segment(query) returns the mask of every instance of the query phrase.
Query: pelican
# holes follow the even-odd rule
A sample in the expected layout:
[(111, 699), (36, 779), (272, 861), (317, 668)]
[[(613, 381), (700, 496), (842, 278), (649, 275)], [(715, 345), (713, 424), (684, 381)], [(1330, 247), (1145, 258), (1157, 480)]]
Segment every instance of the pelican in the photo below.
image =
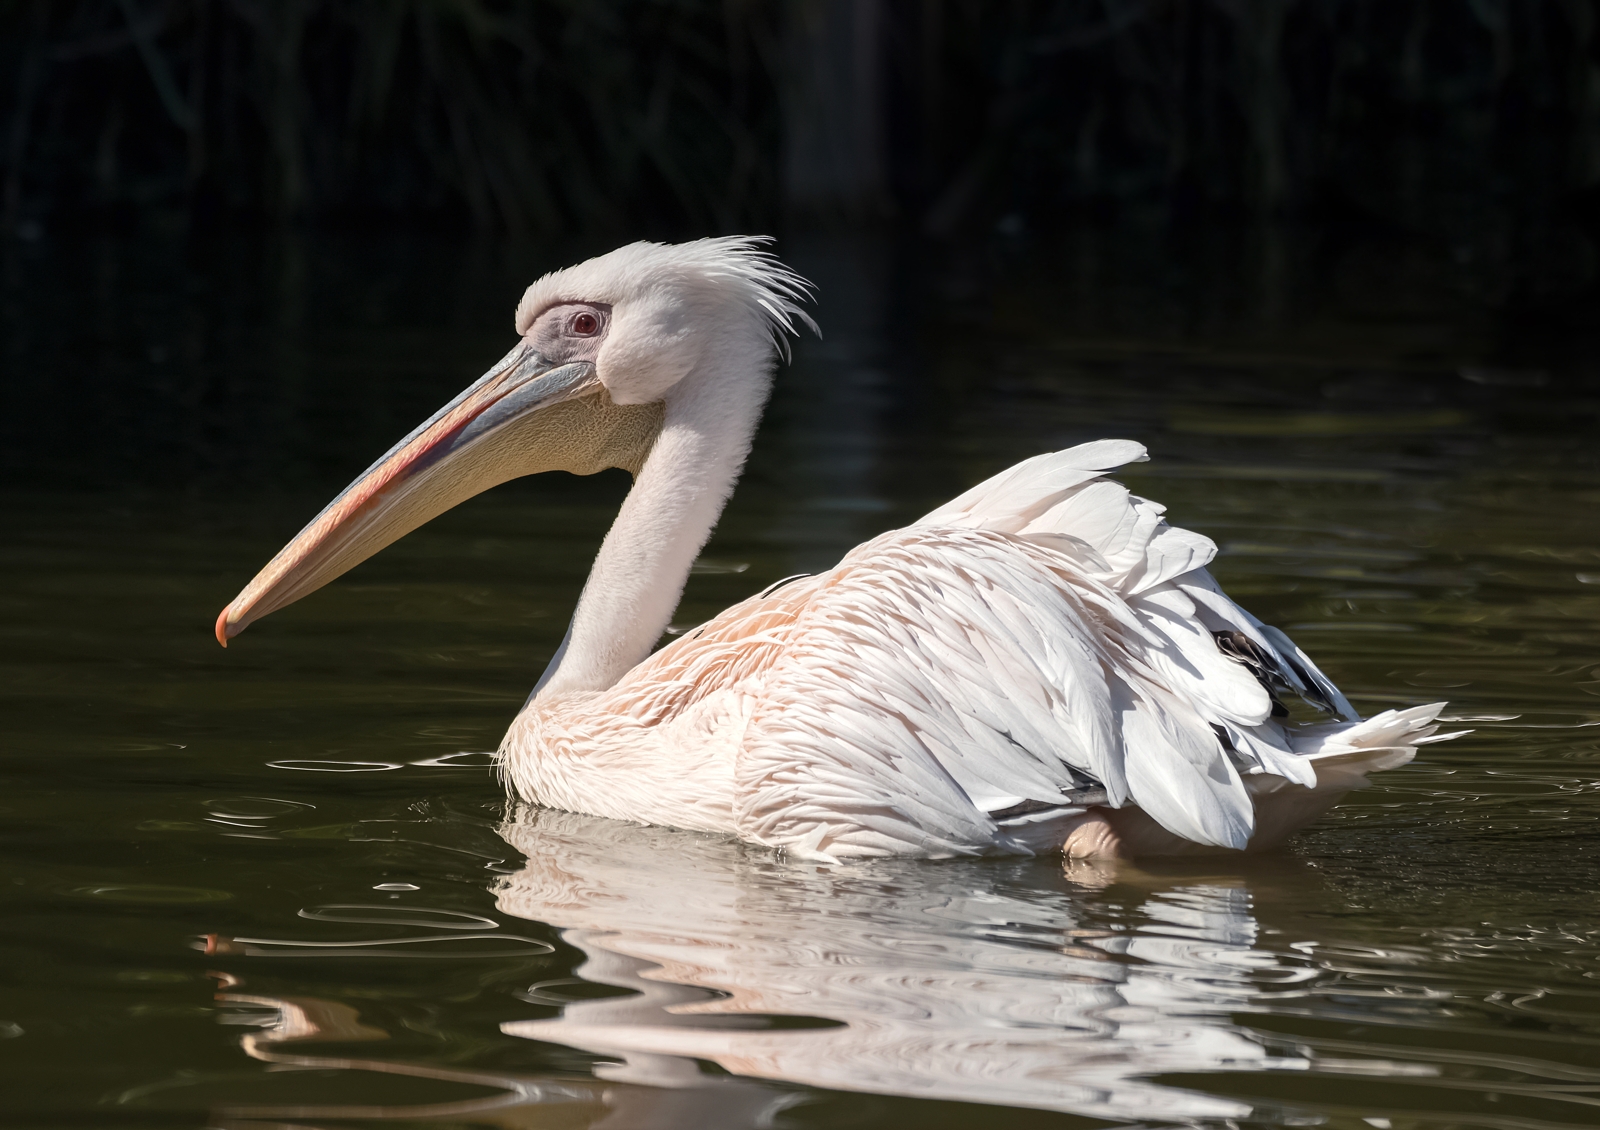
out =
[[(257, 619), (305, 596), (450, 507), (511, 478), (547, 471), (629, 470), (635, 481), (601, 546), (560, 647), (504, 738), (497, 758), (508, 788), (535, 805), (636, 822), (725, 833), (805, 859), (1057, 852), (1083, 858), (1274, 848), (1375, 771), (1405, 764), (1434, 733), (1441, 703), (1387, 711), (1365, 720), (1293, 641), (1230, 601), (1205, 568), (1217, 551), (1207, 537), (1166, 524), (1163, 509), (1105, 476), (1147, 455), (1137, 442), (1106, 439), (1026, 459), (905, 527), (873, 537), (825, 573), (782, 581), (656, 651), (692, 567), (739, 477), (788, 336), (814, 323), (801, 308), (811, 287), (766, 250), (767, 238), (721, 237), (674, 245), (635, 243), (533, 282), (516, 310), (517, 345), (498, 364), (384, 454), (281, 550), (217, 618), (222, 645)], [(1295, 695), (1320, 716), (1294, 725), (1280, 700)]]

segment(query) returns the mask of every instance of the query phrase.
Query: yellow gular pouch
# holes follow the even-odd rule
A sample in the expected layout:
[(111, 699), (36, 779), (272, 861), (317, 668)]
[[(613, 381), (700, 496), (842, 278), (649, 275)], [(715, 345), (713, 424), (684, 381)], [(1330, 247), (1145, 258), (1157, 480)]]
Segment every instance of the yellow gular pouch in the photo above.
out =
[(483, 441), (489, 448), (483, 454), (493, 460), (503, 446), (506, 462), (518, 468), (507, 478), (557, 469), (584, 476), (616, 467), (638, 475), (663, 427), (665, 405), (661, 402), (638, 405), (617, 405), (603, 386), (597, 393), (556, 404), (518, 420)]

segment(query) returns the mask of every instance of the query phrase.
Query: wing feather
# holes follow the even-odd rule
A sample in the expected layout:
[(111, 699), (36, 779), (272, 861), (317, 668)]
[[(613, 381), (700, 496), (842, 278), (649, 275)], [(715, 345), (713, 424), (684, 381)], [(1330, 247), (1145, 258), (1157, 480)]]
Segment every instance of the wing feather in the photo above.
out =
[(990, 529), (999, 532), (1016, 532), (1075, 488), (1127, 463), (1147, 460), (1146, 448), (1130, 440), (1098, 440), (1065, 450), (1032, 457), (983, 482), (923, 517), (916, 525)]
[(1218, 648), (1214, 638), (1197, 619), (1195, 605), (1183, 592), (1170, 585), (1142, 593), (1130, 601), (1163, 643), (1149, 653), (1148, 659), (1170, 689), (1192, 703), (1209, 721), (1255, 727), (1268, 720), (1273, 703), (1267, 691), (1243, 665), (1226, 657)]
[(1200, 620), (1210, 631), (1238, 631), (1258, 647), (1273, 663), (1274, 673), (1290, 687), (1312, 702), (1352, 723), (1360, 721), (1360, 717), (1336, 685), (1280, 630), (1263, 623), (1224, 594), (1214, 578), (1204, 569), (1197, 569), (1176, 579), (1177, 586), (1197, 603)]
[(1253, 806), (1235, 769), (1217, 741), (1193, 715), (1180, 700), (1144, 688), (1136, 689), (1123, 682), (1118, 688), (1117, 700), (1124, 737), (1128, 747), (1129, 790), (1135, 802), (1168, 830), (1196, 843), (1243, 849), (1254, 829)]
[[(1094, 590), (1069, 562), (1023, 539), (988, 531), (911, 529), (884, 536), (856, 551), (817, 589), (787, 657), (764, 685), (737, 772), (742, 785), (741, 830), (755, 839), (821, 855), (866, 854), (914, 843), (923, 854), (944, 854), (1004, 844), (992, 815), (1025, 799), (1068, 806), (1071, 790), (1098, 783), (1112, 804), (1141, 803), (1183, 836), (1235, 847), (1248, 837), (1250, 806), (1236, 772), (1206, 721), (1138, 654), (1148, 647), (1114, 617), (1099, 615), (1081, 593)], [(809, 793), (829, 796), (832, 827), (817, 832), (825, 813), (810, 803), (796, 810), (792, 800)], [(841, 790), (854, 793), (848, 818), (838, 803)], [(1114, 687), (1127, 692), (1133, 705), (1118, 708)]]

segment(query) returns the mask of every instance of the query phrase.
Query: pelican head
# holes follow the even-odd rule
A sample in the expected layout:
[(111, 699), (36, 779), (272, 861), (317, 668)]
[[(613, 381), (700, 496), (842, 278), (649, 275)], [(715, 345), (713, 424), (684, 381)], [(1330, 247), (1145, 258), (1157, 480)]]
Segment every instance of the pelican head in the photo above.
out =
[(636, 243), (539, 279), (527, 289), (516, 311), (516, 328), (521, 340), (502, 360), (378, 459), (275, 556), (217, 618), (216, 637), (223, 646), (255, 620), (304, 597), (456, 504), (514, 478), (556, 469), (586, 475), (617, 466), (638, 475), (657, 445), (675, 400), (693, 397), (704, 402), (753, 403), (758, 416), (776, 353), (796, 320), (812, 325), (796, 304), (807, 296), (807, 284), (762, 249), (764, 237), (722, 237), (675, 245)]

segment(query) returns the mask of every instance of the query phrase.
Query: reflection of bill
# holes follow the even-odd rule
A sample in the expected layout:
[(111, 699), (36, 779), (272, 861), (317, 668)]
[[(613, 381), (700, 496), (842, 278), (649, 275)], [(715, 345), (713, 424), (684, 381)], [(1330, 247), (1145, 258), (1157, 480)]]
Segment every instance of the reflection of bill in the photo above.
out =
[(788, 1103), (791, 1097), (743, 1080), (698, 1079), (699, 1087), (668, 1091), (592, 1080), (444, 1068), (422, 1064), (315, 1054), (314, 1044), (387, 1040), (387, 1032), (362, 1023), (355, 1009), (342, 1003), (306, 997), (272, 997), (233, 992), (238, 980), (225, 973), (214, 973), (220, 982), (217, 1001), (262, 1013), (248, 1021), (260, 1027), (240, 1039), (245, 1054), (281, 1070), (351, 1070), (487, 1089), (483, 1096), (447, 1102), (391, 1104), (224, 1105), (215, 1109), (208, 1124), (227, 1130), (280, 1130), (285, 1119), (433, 1120), (470, 1118), (473, 1125), (497, 1125), (524, 1130), (546, 1128), (616, 1130), (648, 1126), (676, 1126), (721, 1130), (758, 1124), (762, 1115)]
[(1164, 1073), (1305, 1066), (1303, 1061), (1274, 1058), (1230, 1021), (1255, 992), (1250, 978), (1304, 976), (1253, 945), (1256, 932), (1247, 890), (1204, 882), (1175, 886), (1146, 901), (1129, 932), (1085, 928), (1070, 886), (1010, 885), (1005, 864), (877, 862), (859, 867), (786, 862), (725, 839), (548, 811), (530, 811), (501, 832), (529, 861), (497, 887), (501, 912), (558, 926), (589, 958), (579, 971), (585, 980), (634, 990), (633, 994), (569, 1003), (559, 1018), (506, 1023), (507, 1033), (568, 1045), (621, 1061), (596, 1070), (608, 1079), (668, 1087), (706, 1080), (691, 1061), (709, 1061), (736, 1075), (850, 1091), (1030, 1107), (1118, 1117), (1242, 1117), (1249, 1104), (1146, 1083), (1143, 1078)]

